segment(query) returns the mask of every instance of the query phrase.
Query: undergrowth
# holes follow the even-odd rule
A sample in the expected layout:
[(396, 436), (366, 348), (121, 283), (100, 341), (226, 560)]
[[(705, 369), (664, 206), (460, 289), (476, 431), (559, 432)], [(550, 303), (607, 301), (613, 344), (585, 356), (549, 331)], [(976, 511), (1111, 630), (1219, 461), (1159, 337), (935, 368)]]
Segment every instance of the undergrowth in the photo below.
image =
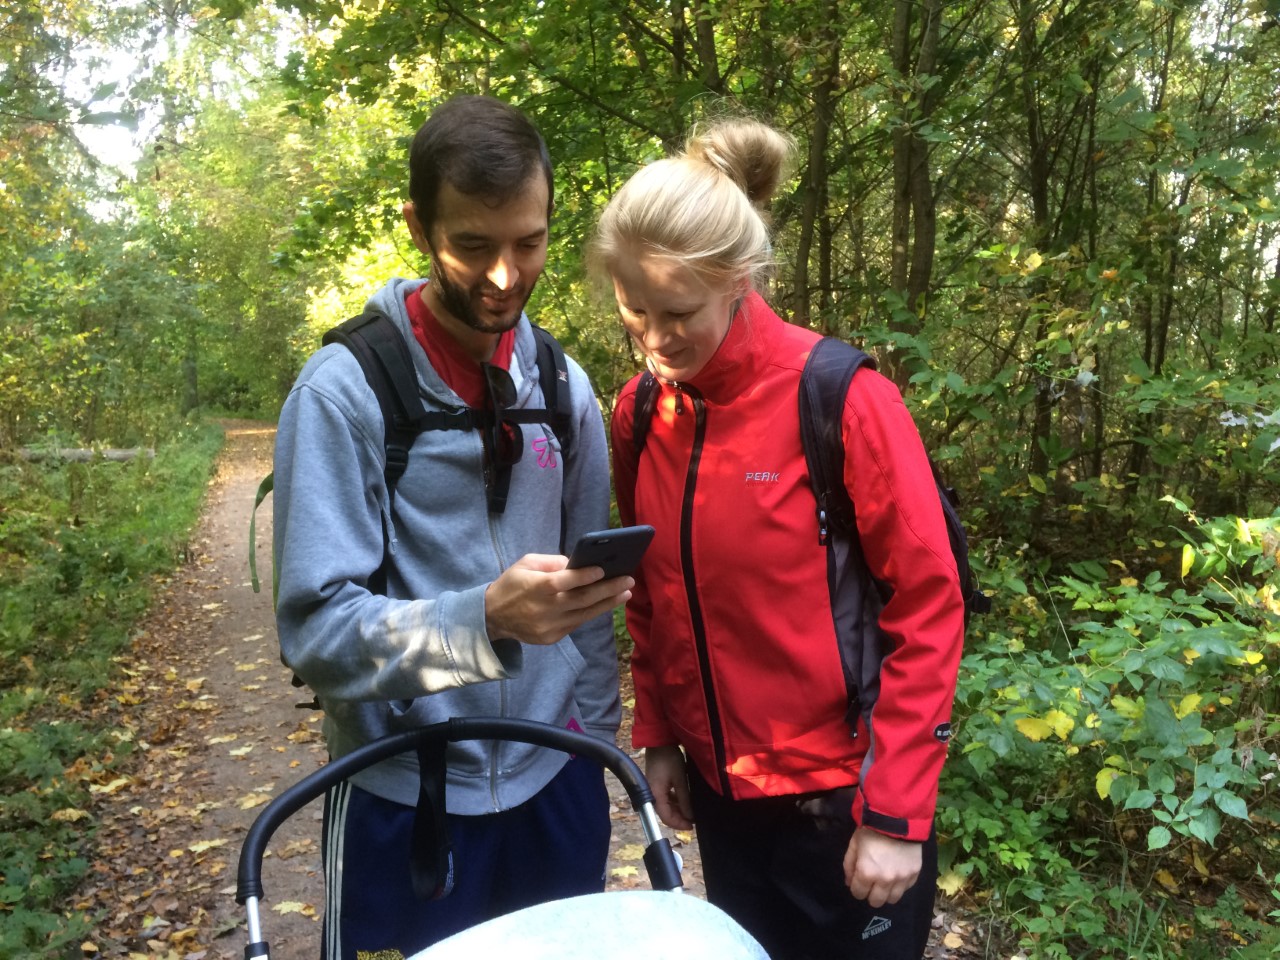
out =
[(148, 607), (155, 585), (182, 562), (222, 435), (215, 426), (188, 429), (160, 446), (154, 459), (37, 465), (21, 461), (0, 464), (0, 836), (0, 957), (62, 957), (88, 934), (93, 919), (68, 908), (69, 896), (89, 866), (86, 857), (95, 830), (86, 809), (93, 784), (102, 782), (129, 745), (95, 695), (116, 677), (113, 661), (128, 644), (132, 627)]

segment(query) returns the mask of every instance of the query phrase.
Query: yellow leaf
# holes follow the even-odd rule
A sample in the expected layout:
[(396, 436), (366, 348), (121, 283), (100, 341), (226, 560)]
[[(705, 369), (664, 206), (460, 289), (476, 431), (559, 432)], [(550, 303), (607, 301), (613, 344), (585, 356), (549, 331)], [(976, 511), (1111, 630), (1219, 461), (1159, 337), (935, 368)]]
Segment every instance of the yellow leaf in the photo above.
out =
[(1136, 578), (1129, 577), (1125, 577), (1120, 580), (1120, 585), (1126, 587), (1138, 587), (1138, 582)]
[(1109, 767), (1103, 767), (1097, 774), (1095, 780), (1095, 784), (1098, 795), (1101, 799), (1107, 799), (1110, 791), (1113, 780), (1120, 775), (1120, 771)]
[(965, 885), (967, 879), (954, 871), (949, 871), (939, 876), (937, 883), (938, 889), (948, 896), (953, 896), (961, 890)]
[(1042, 256), (1037, 252), (1032, 252), (1025, 260), (1026, 269), (1028, 273), (1035, 270), (1044, 262)]
[(1143, 380), (1142, 377), (1134, 374), (1126, 374), (1124, 377), (1125, 382), (1134, 385), (1142, 384)]
[(637, 868), (633, 866), (622, 866), (611, 869), (611, 875), (619, 879), (638, 876), (638, 872)]
[(1253, 542), (1252, 536), (1247, 523), (1243, 518), (1237, 517), (1235, 520), (1237, 529), (1238, 539), (1243, 543), (1249, 544)]
[(266, 803), (272, 798), (268, 794), (252, 793), (241, 798), (238, 802), (240, 810), (247, 810)]
[(1199, 658), (1200, 656), (1199, 652), (1191, 648), (1186, 648), (1182, 653), (1185, 660), (1190, 663)]
[(1143, 705), (1119, 694), (1112, 697), (1112, 707), (1125, 719), (1132, 720), (1141, 717), (1144, 712)]
[(682, 843), (686, 845), (690, 844), (692, 841), (692, 833), (687, 831), (677, 831), (675, 834), (676, 838)]
[(1050, 711), (1045, 715), (1044, 719), (1052, 728), (1054, 733), (1061, 739), (1065, 740), (1075, 725), (1074, 719), (1067, 715), (1061, 711), (1055, 709)]
[(198, 677), (190, 680), (186, 682), (185, 686), (188, 691), (192, 693), (199, 692), (205, 681), (205, 677)]
[(316, 908), (312, 905), (296, 901), (288, 901), (273, 905), (272, 910), (280, 914), (290, 914), (295, 913), (310, 917), (316, 917)]
[(642, 860), (644, 856), (644, 846), (640, 844), (630, 844), (622, 846), (618, 851), (617, 854), (618, 859), (626, 861), (633, 861)]
[(248, 672), (257, 669), (257, 663), (248, 663), (246, 664), (237, 664), (234, 669), (239, 672)]
[(253, 750), (253, 745), (251, 744), (245, 746), (233, 749), (229, 751), (229, 755), (236, 757), (245, 756)]
[(226, 735), (209, 738), (208, 737), (206, 742), (212, 745), (216, 745), (235, 741), (238, 737), (238, 735), (234, 733)]
[(943, 936), (943, 945), (950, 950), (955, 950), (961, 948), (964, 944), (964, 939), (958, 934), (953, 932), (949, 932)]
[(1020, 732), (1029, 739), (1035, 742), (1039, 742), (1049, 736), (1053, 731), (1053, 727), (1043, 719), (1032, 717), (1024, 717), (1015, 721), (1015, 725)]
[(90, 941), (85, 941), (79, 946), (83, 953), (98, 953), (100, 949), (96, 944)]
[(1038, 475), (1028, 475), (1028, 484), (1037, 492), (1043, 494), (1047, 493), (1047, 488), (1044, 479)]
[(1161, 869), (1156, 871), (1154, 876), (1157, 882), (1170, 893), (1175, 894), (1179, 893), (1180, 889), (1179, 884), (1168, 870)]
[(90, 816), (87, 812), (76, 808), (65, 808), (56, 811), (50, 815), (51, 819), (60, 822), (75, 822)]
[(1184, 718), (1191, 713), (1197, 710), (1202, 700), (1202, 695), (1198, 694), (1188, 694), (1182, 698), (1181, 702), (1175, 710), (1175, 716), (1180, 720)]
[(1195, 552), (1193, 548), (1190, 544), (1184, 544), (1182, 552), (1181, 567), (1181, 575), (1184, 579), (1191, 570), (1194, 564), (1195, 556)]
[(189, 851), (197, 854), (205, 852), (210, 849), (216, 848), (226, 844), (228, 841), (224, 838), (219, 839), (198, 841), (191, 844), (188, 848)]
[(120, 777), (105, 785), (95, 784), (89, 786), (90, 793), (111, 795), (117, 792), (125, 786), (129, 784), (130, 780), (126, 777)]
[(1210, 877), (1209, 869), (1204, 861), (1197, 852), (1193, 852), (1193, 867), (1202, 877)]

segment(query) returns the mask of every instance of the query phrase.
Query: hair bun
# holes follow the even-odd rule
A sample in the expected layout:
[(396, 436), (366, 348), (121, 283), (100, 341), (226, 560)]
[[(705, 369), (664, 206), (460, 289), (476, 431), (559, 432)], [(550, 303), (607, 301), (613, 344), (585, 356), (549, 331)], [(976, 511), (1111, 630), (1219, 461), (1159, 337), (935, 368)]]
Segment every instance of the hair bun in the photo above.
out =
[(708, 164), (733, 180), (744, 192), (752, 204), (761, 209), (766, 209), (776, 193), (794, 146), (793, 139), (763, 123), (752, 120), (735, 119), (717, 121), (693, 130), (685, 145), (685, 157)]

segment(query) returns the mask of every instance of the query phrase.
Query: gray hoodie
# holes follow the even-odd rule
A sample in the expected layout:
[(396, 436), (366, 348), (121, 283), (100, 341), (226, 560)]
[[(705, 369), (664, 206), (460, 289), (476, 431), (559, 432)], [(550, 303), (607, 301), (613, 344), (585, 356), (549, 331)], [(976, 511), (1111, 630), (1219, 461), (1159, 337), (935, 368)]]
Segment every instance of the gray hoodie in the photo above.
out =
[[(341, 345), (329, 345), (310, 357), (282, 408), (275, 447), (274, 549), (279, 581), (276, 616), (284, 660), (321, 700), (329, 749), (335, 758), (385, 734), (458, 716), (494, 716), (538, 720), (562, 727), (576, 725), (612, 744), (621, 718), (611, 615), (600, 616), (551, 646), (535, 646), (486, 636), (484, 594), (489, 584), (511, 563), (528, 553), (559, 554), (562, 498), (565, 506), (565, 544), (587, 531), (609, 526), (608, 456), (601, 415), (589, 378), (574, 361), (568, 361), (573, 412), (568, 459), (548, 424), (522, 425), (524, 453), (513, 469), (505, 513), (489, 513), (482, 475), (482, 438), (478, 431), (444, 430), (419, 433), (391, 505), (384, 479), (383, 427), (379, 406), (353, 354)], [(530, 798), (555, 776), (567, 758), (556, 751), (516, 743), (477, 741), (450, 745), (447, 805), (451, 813), (479, 814), (508, 809)], [(413, 357), (422, 398), (427, 410), (457, 410), (463, 402), (438, 376), (412, 334), (403, 298), (424, 281), (395, 278), (367, 303), (391, 318), (403, 332)], [(352, 778), (364, 790), (410, 806), (418, 795), (417, 760), (411, 752), (388, 760)], [(511, 366), (518, 408), (542, 408), (535, 343), (527, 317), (520, 318)], [(372, 594), (365, 585), (383, 560), (384, 526), (391, 531), (386, 595)]]

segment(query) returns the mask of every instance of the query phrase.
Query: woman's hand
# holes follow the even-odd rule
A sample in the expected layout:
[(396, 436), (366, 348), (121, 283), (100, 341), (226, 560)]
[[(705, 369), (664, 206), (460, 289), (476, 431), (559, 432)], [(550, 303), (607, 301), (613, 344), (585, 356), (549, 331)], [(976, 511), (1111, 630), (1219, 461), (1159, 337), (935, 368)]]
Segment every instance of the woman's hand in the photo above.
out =
[(678, 746), (646, 748), (645, 755), (646, 777), (654, 793), (655, 809), (662, 822), (673, 829), (686, 830), (693, 828), (693, 817), (684, 755)]
[(922, 845), (918, 842), (896, 839), (860, 825), (855, 831), (844, 858), (844, 871), (846, 883), (855, 898), (865, 900), (873, 908), (898, 902), (906, 891), (916, 882), (922, 866)]

